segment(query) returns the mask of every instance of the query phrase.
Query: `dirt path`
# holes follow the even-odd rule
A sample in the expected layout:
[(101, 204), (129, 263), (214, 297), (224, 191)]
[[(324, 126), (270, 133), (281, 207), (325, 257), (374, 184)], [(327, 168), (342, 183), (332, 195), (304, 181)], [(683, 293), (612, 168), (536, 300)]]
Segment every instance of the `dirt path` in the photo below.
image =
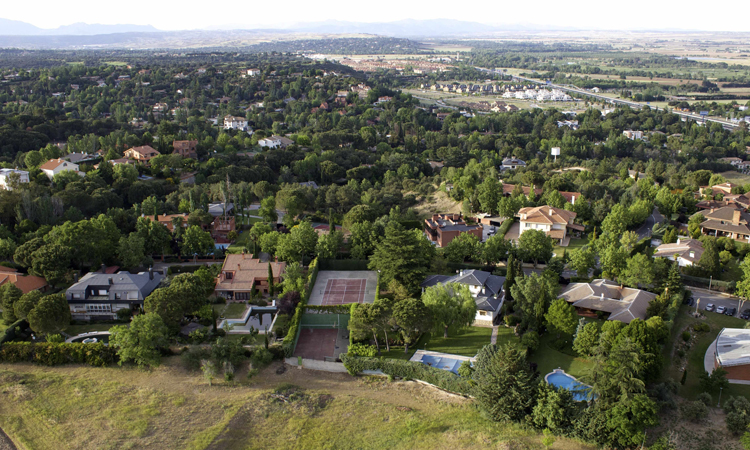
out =
[(15, 445), (7, 435), (1, 428), (0, 431), (0, 450), (17, 450), (17, 447)]

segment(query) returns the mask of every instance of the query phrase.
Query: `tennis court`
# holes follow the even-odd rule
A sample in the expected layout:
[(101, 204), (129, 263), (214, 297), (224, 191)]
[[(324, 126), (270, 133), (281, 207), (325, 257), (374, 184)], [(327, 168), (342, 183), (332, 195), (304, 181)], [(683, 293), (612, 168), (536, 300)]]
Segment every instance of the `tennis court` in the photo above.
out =
[(345, 353), (348, 347), (349, 339), (348, 323), (350, 315), (344, 314), (310, 313), (304, 313), (301, 318), (300, 329), (293, 355), (308, 359), (327, 361), (335, 361), (341, 353)]
[(320, 271), (308, 303), (307, 304), (321, 306), (350, 304), (353, 303), (370, 303), (374, 302), (377, 285), (377, 273), (372, 271)]

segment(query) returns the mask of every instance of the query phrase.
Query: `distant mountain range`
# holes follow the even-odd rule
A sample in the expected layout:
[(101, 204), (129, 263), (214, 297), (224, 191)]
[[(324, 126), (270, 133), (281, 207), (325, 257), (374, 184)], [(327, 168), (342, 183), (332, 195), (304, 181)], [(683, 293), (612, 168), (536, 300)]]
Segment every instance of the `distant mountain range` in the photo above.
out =
[(0, 18), (0, 35), (11, 36), (62, 36), (67, 35), (88, 36), (106, 34), (140, 32), (158, 32), (161, 31), (150, 25), (130, 25), (132, 24), (112, 25), (77, 23), (63, 26), (53, 29), (44, 29), (25, 22), (5, 19)]

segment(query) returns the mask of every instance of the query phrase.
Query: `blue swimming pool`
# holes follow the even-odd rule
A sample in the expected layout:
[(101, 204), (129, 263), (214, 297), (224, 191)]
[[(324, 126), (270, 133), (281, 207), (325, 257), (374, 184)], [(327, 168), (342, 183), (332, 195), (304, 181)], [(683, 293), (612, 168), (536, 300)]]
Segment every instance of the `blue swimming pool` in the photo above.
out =
[(439, 369), (446, 370), (450, 371), (458, 375), (458, 369), (463, 361), (461, 360), (444, 357), (429, 355), (423, 355), (421, 359), (422, 363)]
[(582, 383), (570, 375), (559, 369), (557, 369), (545, 376), (545, 381), (550, 384), (557, 387), (566, 389), (572, 392), (574, 400), (579, 401), (585, 401), (589, 400), (591, 386)]

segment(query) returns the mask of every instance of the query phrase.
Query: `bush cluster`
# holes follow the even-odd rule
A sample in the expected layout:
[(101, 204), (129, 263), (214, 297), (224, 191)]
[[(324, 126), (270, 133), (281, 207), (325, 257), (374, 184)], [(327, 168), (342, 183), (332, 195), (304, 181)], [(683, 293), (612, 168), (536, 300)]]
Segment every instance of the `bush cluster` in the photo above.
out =
[(294, 346), (301, 320), (301, 317), (305, 309), (316, 280), (319, 267), (318, 259), (316, 258), (310, 263), (309, 267), (308, 280), (300, 302), (297, 305), (295, 312), (290, 321), (287, 333), (282, 343), (285, 355), (288, 357), (292, 355), (294, 348)]
[(368, 357), (357, 357), (342, 353), (341, 359), (348, 372), (353, 375), (359, 374), (366, 370), (379, 370), (389, 376), (402, 378), (408, 380), (419, 380), (429, 383), (447, 391), (463, 395), (475, 396), (475, 389), (470, 380), (458, 376), (451, 372), (431, 367), (421, 363), (401, 360), (372, 358)]
[(57, 343), (47, 342), (41, 343), (19, 342), (9, 342), (0, 347), (0, 362), (11, 363), (30, 362), (50, 366), (79, 363), (102, 367), (109, 365), (117, 361), (117, 353), (114, 348), (100, 343), (83, 344), (79, 343)]

